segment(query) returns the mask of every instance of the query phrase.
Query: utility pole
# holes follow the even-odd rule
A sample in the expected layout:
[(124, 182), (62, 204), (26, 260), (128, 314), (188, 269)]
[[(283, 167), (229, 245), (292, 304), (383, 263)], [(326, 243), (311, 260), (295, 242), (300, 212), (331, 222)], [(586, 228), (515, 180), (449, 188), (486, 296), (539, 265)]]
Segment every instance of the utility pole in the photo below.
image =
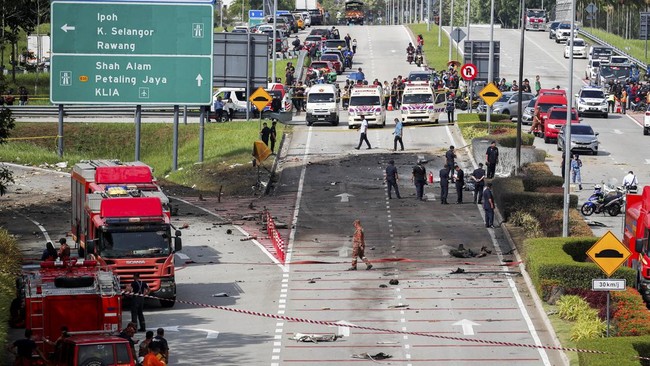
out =
[[(495, 0), (491, 0), (490, 11), (490, 26), (489, 49), (488, 72), (488, 84), (493, 82), (494, 54), (494, 14)], [(491, 106), (487, 106), (486, 115), (486, 121), (488, 125), (488, 133), (491, 129)]]
[(452, 61), (452, 49), (453, 44), (452, 35), (453, 30), (454, 10), (454, 0), (451, 0), (450, 17), (450, 21), (449, 42), (449, 50), (448, 61)]
[(567, 103), (567, 112), (565, 130), (565, 145), (563, 149), (563, 154), (565, 154), (565, 164), (564, 168), (566, 173), (564, 183), (563, 221), (563, 237), (569, 237), (569, 212), (570, 190), (570, 183), (571, 143), (571, 129), (573, 98), (573, 66), (574, 62), (573, 51), (573, 46), (575, 34), (575, 8), (576, 0), (572, 0), (570, 13), (571, 15), (571, 28), (570, 37), (567, 42), (570, 42), (569, 69)]

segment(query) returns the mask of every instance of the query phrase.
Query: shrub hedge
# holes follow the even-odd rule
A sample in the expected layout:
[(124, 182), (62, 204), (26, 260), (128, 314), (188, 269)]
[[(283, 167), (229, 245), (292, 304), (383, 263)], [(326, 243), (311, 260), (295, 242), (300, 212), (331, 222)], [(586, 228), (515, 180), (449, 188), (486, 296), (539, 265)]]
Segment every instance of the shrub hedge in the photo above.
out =
[[(524, 241), (524, 247), (525, 259), (532, 281), (541, 297), (545, 298), (550, 287), (557, 286), (567, 289), (591, 289), (591, 280), (605, 276), (596, 264), (584, 261), (586, 257), (586, 252), (599, 238), (591, 237), (565, 238), (554, 237), (556, 238), (544, 238), (528, 239)], [(636, 278), (636, 272), (630, 268), (621, 267), (613, 274), (613, 278), (625, 278), (628, 285), (634, 286)]]
[(647, 307), (643, 299), (637, 290), (628, 287), (625, 291), (617, 291), (611, 292), (611, 296), (613, 304), (612, 323), (614, 330), (614, 334), (618, 336), (641, 336), (650, 335), (650, 312), (648, 312)]
[[(579, 366), (609, 366), (613, 365), (620, 366), (638, 366), (642, 364), (638, 359), (632, 358), (636, 356), (650, 357), (650, 336), (642, 337), (618, 337), (581, 340), (577, 342), (577, 348), (582, 349), (604, 351), (609, 354), (597, 354), (578, 352)], [(647, 362), (642, 363), (647, 365)]]
[[(554, 178), (546, 176), (532, 176), (526, 178), (527, 183), (524, 183), (524, 178), (520, 177), (494, 178), (493, 183), (493, 188), (495, 203), (506, 221), (512, 212), (520, 210), (524, 210), (533, 206), (538, 206), (552, 208), (562, 208), (563, 204), (563, 194), (532, 192), (526, 191), (526, 184), (530, 187), (545, 186), (558, 181)], [(570, 207), (575, 208), (578, 203), (578, 199), (576, 195), (570, 195)], [(533, 181), (539, 178), (539, 184)]]

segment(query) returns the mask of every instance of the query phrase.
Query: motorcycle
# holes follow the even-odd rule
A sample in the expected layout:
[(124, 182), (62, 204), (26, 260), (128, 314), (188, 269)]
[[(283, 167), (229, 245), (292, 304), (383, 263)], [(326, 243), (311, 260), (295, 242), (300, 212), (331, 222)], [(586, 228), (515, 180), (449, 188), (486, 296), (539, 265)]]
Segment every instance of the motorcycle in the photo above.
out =
[(595, 185), (593, 193), (585, 203), (581, 206), (581, 213), (585, 216), (589, 216), (595, 213), (600, 213), (605, 212), (612, 216), (616, 216), (621, 213), (621, 209), (625, 204), (625, 198), (624, 189), (620, 187), (616, 187), (616, 188), (605, 185), (603, 190), (600, 185)]
[(407, 57), (407, 61), (410, 65), (414, 60), (414, 53), (412, 52), (408, 52)]
[(418, 53), (415, 57), (415, 63), (419, 68), (422, 65), (423, 61), (423, 57), (421, 53)]

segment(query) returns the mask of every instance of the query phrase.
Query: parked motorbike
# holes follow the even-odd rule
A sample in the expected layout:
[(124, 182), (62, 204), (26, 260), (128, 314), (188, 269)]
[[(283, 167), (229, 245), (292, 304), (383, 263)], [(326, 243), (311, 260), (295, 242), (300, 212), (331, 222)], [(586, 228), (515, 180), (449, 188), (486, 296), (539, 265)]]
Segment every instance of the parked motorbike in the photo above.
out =
[(415, 64), (419, 67), (421, 66), (423, 62), (423, 58), (422, 54), (418, 53), (415, 57)]
[(625, 198), (624, 189), (621, 187), (611, 187), (604, 184), (604, 189), (599, 185), (595, 185), (593, 193), (585, 203), (581, 206), (581, 211), (584, 216), (589, 216), (595, 213), (601, 213), (605, 212), (612, 216), (616, 216), (621, 213), (621, 210), (625, 203)]
[(410, 64), (412, 64), (414, 60), (414, 53), (412, 52), (408, 52), (407, 57), (407, 62)]

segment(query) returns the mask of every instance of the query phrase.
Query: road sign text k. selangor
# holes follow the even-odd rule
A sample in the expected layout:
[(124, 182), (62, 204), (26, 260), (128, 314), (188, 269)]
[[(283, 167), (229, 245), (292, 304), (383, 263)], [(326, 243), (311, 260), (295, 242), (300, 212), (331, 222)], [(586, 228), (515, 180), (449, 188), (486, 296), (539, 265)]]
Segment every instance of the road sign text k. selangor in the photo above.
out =
[(213, 8), (212, 4), (101, 2), (54, 1), (51, 6), (52, 28), (51, 101), (55, 104), (152, 104), (207, 105), (211, 104), (213, 37)]

